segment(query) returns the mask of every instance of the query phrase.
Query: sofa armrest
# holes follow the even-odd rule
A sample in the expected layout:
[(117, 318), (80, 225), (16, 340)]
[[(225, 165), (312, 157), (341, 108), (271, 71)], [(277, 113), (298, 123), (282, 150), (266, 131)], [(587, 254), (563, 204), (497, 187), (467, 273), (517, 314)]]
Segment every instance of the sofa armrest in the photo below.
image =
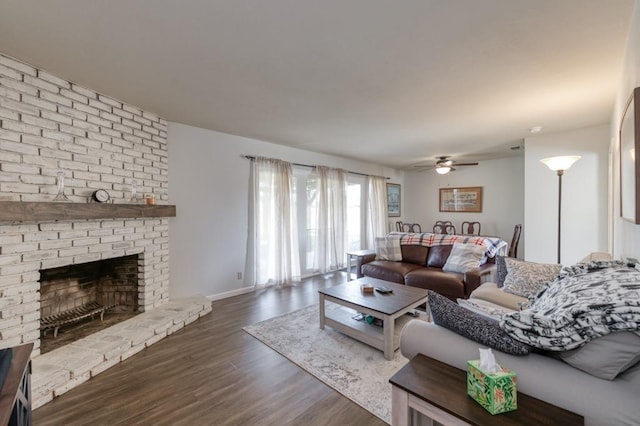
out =
[(465, 297), (468, 298), (473, 291), (480, 286), (483, 282), (490, 281), (494, 278), (495, 273), (496, 269), (496, 265), (492, 263), (487, 263), (479, 267), (472, 269), (466, 272), (464, 278), (465, 293)]
[(520, 311), (522, 303), (527, 302), (528, 299), (517, 295), (505, 292), (503, 289), (498, 287), (496, 283), (489, 281), (483, 283), (475, 290), (470, 295), (469, 299), (477, 301), (478, 300), (491, 303), (502, 307), (516, 311)]
[(356, 259), (356, 274), (357, 278), (361, 278), (365, 275), (362, 274), (362, 265), (363, 265), (372, 261), (376, 259), (376, 253), (371, 253), (373, 254), (369, 254), (361, 256), (357, 256)]

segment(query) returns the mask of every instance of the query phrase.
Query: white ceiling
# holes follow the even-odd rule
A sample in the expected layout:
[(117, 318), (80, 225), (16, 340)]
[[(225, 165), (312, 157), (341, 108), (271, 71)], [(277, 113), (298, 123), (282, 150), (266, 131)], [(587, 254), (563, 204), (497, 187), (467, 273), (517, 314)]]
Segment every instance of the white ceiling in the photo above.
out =
[(156, 113), (172, 121), (276, 143), (398, 167), (403, 167), (447, 153), (467, 160), (510, 155), (509, 146), (520, 144), (531, 126), (544, 126), (544, 132), (557, 132), (610, 122), (634, 0), (137, 0), (1, 0), (0, 5), (0, 51), (66, 79)]

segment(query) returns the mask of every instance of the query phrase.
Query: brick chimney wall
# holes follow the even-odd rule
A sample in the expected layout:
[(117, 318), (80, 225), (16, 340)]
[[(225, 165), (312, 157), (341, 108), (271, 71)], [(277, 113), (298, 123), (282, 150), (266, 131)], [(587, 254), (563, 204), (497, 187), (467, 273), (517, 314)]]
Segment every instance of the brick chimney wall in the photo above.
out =
[[(137, 194), (153, 194), (160, 203), (168, 203), (167, 122), (156, 115), (87, 89), (0, 53), (0, 201), (52, 201), (57, 191), (56, 176), (58, 172), (65, 172), (65, 193), (73, 203), (86, 203), (96, 189), (107, 189), (115, 203), (129, 203), (131, 180), (137, 180)], [(35, 342), (34, 354), (39, 354), (39, 326), (40, 314), (39, 291), (39, 270), (135, 254), (139, 254), (138, 299), (141, 311), (149, 310), (168, 302), (169, 293), (168, 222), (167, 218), (137, 219), (122, 219), (0, 223), (0, 348)]]

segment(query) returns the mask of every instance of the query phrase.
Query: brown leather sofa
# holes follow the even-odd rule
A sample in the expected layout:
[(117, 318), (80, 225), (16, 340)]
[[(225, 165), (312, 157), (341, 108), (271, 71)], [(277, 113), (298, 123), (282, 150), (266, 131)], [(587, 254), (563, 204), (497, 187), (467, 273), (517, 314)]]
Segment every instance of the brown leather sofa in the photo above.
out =
[(451, 253), (452, 245), (438, 245), (430, 247), (415, 245), (401, 245), (402, 261), (375, 260), (375, 255), (363, 256), (357, 266), (358, 278), (366, 276), (396, 283), (432, 290), (449, 298), (454, 301), (458, 298), (468, 298), (472, 291), (491, 278), (496, 268), (494, 258), (489, 258), (488, 262), (481, 266), (463, 274), (443, 271), (442, 269)]

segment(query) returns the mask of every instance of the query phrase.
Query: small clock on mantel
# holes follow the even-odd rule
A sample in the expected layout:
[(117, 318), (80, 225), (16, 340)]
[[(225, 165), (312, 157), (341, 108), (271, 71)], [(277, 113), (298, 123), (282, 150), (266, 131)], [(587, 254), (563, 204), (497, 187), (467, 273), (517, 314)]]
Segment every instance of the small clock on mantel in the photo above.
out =
[(104, 189), (98, 189), (92, 193), (92, 200), (95, 202), (101, 203), (105, 203), (109, 202), (110, 198), (110, 194)]

